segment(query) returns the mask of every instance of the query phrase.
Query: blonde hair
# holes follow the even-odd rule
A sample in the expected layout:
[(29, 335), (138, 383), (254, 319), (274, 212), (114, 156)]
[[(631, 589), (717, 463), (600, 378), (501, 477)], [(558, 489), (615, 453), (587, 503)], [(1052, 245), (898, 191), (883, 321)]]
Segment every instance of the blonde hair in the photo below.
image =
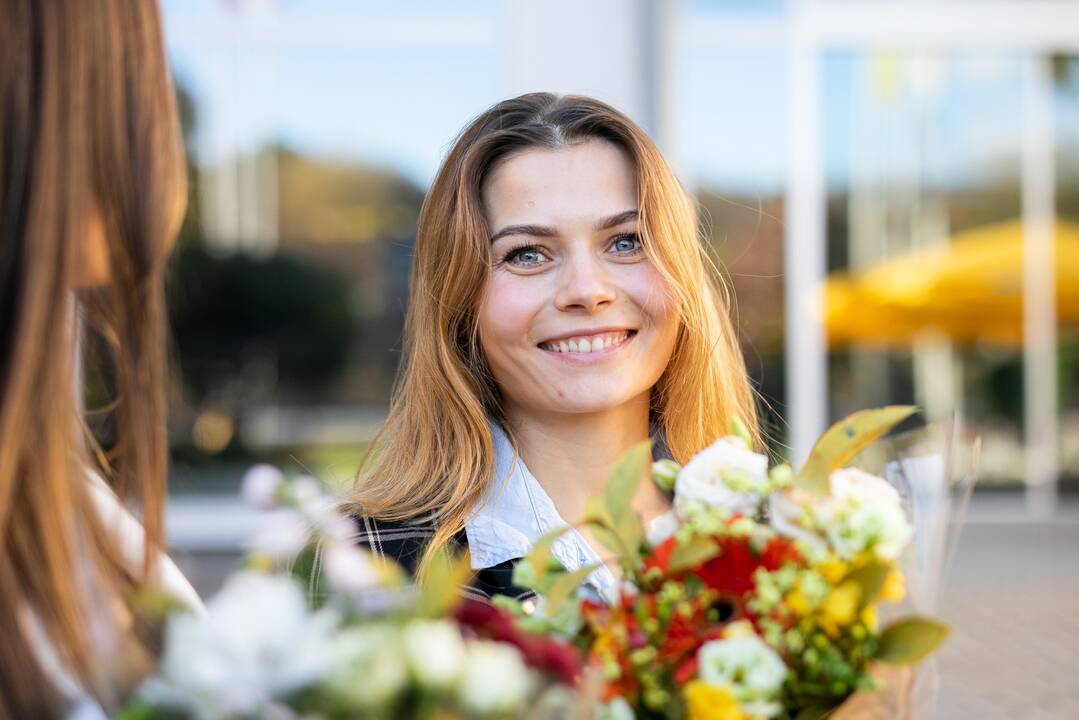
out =
[(503, 422), (500, 395), (478, 345), (477, 307), (490, 269), (489, 233), (481, 200), (482, 183), (497, 163), (531, 148), (551, 149), (594, 139), (609, 141), (631, 157), (638, 173), (639, 229), (647, 255), (671, 287), (679, 308), (680, 326), (673, 356), (653, 390), (652, 421), (663, 431), (669, 451), (680, 463), (730, 429), (731, 417), (739, 418), (760, 445), (755, 399), (729, 314), (730, 293), (700, 234), (696, 207), (648, 135), (622, 113), (599, 101), (583, 96), (531, 93), (498, 103), (471, 122), (459, 135), (427, 195), (419, 219), (404, 340), (404, 357), (386, 420), (361, 463), (354, 496), (357, 511), (380, 519), (399, 520), (425, 516), (439, 526), (427, 549), (427, 557), (458, 533), (486, 492), (494, 465), (488, 414)]

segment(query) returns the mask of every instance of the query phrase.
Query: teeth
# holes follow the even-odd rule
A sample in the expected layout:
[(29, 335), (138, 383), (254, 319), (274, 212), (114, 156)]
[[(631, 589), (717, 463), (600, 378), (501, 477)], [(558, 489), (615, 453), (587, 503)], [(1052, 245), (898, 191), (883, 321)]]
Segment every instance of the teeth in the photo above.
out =
[(564, 353), (588, 353), (597, 352), (620, 344), (628, 338), (629, 332), (623, 332), (591, 337), (581, 337), (565, 340), (554, 341), (542, 344), (542, 348), (550, 351)]

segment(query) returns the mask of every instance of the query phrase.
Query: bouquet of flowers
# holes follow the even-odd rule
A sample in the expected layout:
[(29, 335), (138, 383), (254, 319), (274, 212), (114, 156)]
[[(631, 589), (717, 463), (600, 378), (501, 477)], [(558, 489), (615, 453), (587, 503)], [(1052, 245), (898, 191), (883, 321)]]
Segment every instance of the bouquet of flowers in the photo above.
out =
[(312, 477), (287, 478), (272, 466), (257, 466), (249, 471), (242, 486), (245, 498), (266, 511), (264, 527), (253, 538), (246, 568), (230, 577), (202, 614), (175, 607), (164, 623), (163, 649), (157, 674), (146, 681), (118, 717), (127, 720), (146, 718), (436, 718), (565, 717), (573, 710), (574, 688), (581, 666), (580, 652), (560, 640), (523, 632), (511, 616), (489, 604), (461, 599), (460, 587), (471, 571), (467, 562), (444, 555), (434, 563), (428, 581), (418, 588), (407, 583), (401, 569), (355, 546), (353, 522), (338, 512), (336, 503)]
[(817, 718), (829, 715), (855, 693), (877, 687), (881, 664), (909, 666), (928, 656), (945, 638), (949, 628), (928, 617), (907, 617), (882, 625), (877, 607), (902, 600), (906, 588), (898, 563), (913, 534), (898, 491), (884, 479), (845, 465), (866, 447), (915, 411), (905, 405), (858, 412), (837, 423), (820, 438), (803, 468), (796, 475), (787, 464), (769, 468), (766, 456), (751, 451), (743, 427), (697, 454), (683, 468), (668, 460), (652, 464), (653, 481), (674, 494), (673, 511), (655, 521), (648, 533), (629, 503), (650, 459), (647, 441), (629, 452), (615, 468), (604, 495), (592, 499), (584, 522), (617, 559), (623, 573), (619, 597), (609, 604), (577, 597), (573, 590), (593, 568), (567, 573), (550, 560), (550, 544), (565, 528), (544, 537), (516, 570), (515, 583), (535, 588), (544, 600), (528, 622), (572, 639), (602, 676), (600, 717), (741, 720), (751, 718)]

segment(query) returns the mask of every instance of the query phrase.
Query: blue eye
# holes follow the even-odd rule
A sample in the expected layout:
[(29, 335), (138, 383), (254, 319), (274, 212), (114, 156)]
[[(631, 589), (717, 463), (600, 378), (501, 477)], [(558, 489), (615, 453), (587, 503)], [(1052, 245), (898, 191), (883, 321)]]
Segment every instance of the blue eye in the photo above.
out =
[(525, 245), (510, 250), (503, 256), (503, 262), (519, 266), (534, 266), (540, 264), (543, 259), (543, 255), (539, 248), (533, 245)]
[(627, 255), (634, 254), (641, 250), (641, 241), (639, 235), (634, 233), (619, 236), (614, 239), (612, 246), (618, 253)]

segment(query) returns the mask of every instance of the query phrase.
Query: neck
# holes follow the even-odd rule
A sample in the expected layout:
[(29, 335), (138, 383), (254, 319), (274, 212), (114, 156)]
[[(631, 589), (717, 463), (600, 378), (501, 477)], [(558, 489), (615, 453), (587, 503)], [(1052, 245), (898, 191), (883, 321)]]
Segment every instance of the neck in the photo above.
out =
[[(619, 458), (635, 444), (649, 438), (649, 394), (645, 393), (625, 404), (596, 413), (538, 413), (517, 407), (507, 407), (507, 422), (517, 441), (523, 461), (551, 498), (563, 519), (572, 526), (583, 520), (585, 503), (590, 497), (602, 494), (611, 472)], [(633, 499), (633, 505), (646, 522), (667, 509), (670, 504), (648, 479), (650, 472), (648, 467)]]

